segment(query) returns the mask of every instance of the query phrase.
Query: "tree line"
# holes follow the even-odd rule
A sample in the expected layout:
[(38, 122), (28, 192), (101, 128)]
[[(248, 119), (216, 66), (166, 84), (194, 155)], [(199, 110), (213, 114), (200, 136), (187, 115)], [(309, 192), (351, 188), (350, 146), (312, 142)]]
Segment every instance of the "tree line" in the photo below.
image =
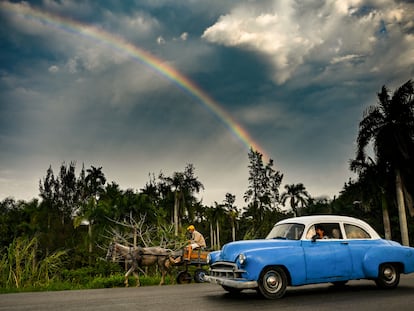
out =
[[(277, 220), (287, 217), (292, 214), (282, 210), (279, 205), (279, 188), (283, 175), (274, 169), (272, 160), (265, 164), (259, 151), (249, 150), (249, 187), (244, 198), (248, 206), (245, 210), (235, 206), (236, 196), (230, 193), (226, 194), (222, 202), (216, 202), (211, 206), (204, 205), (196, 195), (205, 188), (195, 173), (195, 167), (191, 164), (187, 164), (183, 171), (175, 172), (170, 176), (161, 173), (157, 176), (150, 174), (147, 183), (139, 190), (121, 189), (115, 181), (107, 182), (102, 167), (81, 168), (80, 173), (76, 175), (76, 162), (62, 164), (57, 174), (50, 166), (39, 182), (39, 199), (34, 199), (28, 202), (7, 198), (0, 202), (1, 214), (0, 247), (5, 248), (17, 237), (36, 237), (39, 242), (37, 253), (45, 256), (57, 250), (68, 249), (73, 267), (78, 267), (94, 261), (101, 256), (105, 250), (101, 246), (108, 245), (110, 239), (115, 235), (115, 228), (127, 235), (134, 230), (141, 230), (137, 244), (150, 244), (164, 243), (168, 247), (178, 247), (177, 241), (185, 235), (185, 228), (192, 223), (205, 235), (211, 249), (219, 249), (222, 244), (231, 240), (264, 237)], [(141, 232), (151, 232), (153, 236), (147, 240)]]
[(378, 94), (378, 102), (366, 110), (359, 125), (356, 156), (348, 162), (351, 170), (357, 173), (357, 179), (347, 181), (337, 197), (331, 198), (313, 198), (302, 183), (284, 185), (282, 190), (283, 174), (275, 168), (272, 158), (266, 164), (261, 153), (251, 148), (248, 153), (249, 165), (248, 187), (243, 196), (245, 207), (235, 206), (236, 196), (228, 192), (222, 201), (209, 206), (197, 199), (197, 194), (204, 190), (204, 186), (197, 176), (193, 164), (187, 164), (183, 171), (175, 172), (170, 176), (149, 174), (147, 183), (139, 190), (123, 189), (114, 181), (108, 182), (102, 167), (81, 168), (77, 175), (75, 162), (63, 163), (56, 174), (51, 166), (39, 182), (39, 199), (24, 201), (7, 198), (0, 202), (0, 249), (6, 249), (20, 237), (37, 238), (36, 256), (41, 259), (57, 251), (64, 250), (68, 253), (67, 268), (76, 268), (94, 264), (104, 255), (105, 247), (114, 236), (119, 234), (132, 243), (144, 244), (149, 243), (175, 248), (181, 246), (176, 242), (184, 239), (186, 225), (193, 223), (205, 235), (209, 248), (218, 249), (225, 243), (233, 240), (263, 238), (277, 221), (288, 217), (317, 214), (339, 214), (353, 216), (367, 220), (383, 236), (409, 245), (414, 232), (412, 195), (414, 191), (414, 133), (413, 84), (411, 79), (392, 93), (384, 86)]

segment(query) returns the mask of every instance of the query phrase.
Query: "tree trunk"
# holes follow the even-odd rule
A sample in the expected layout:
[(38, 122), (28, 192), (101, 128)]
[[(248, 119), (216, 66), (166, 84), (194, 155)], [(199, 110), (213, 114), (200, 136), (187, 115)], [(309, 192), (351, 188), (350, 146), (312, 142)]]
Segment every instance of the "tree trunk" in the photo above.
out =
[(219, 226), (219, 222), (217, 219), (216, 223), (217, 237), (217, 246), (219, 250), (221, 248), (220, 241), (220, 233)]
[(412, 196), (408, 191), (402, 178), (404, 188), (403, 189), (404, 197), (406, 206), (408, 209), (409, 213), (411, 217), (414, 217), (414, 211), (413, 200)]
[(88, 261), (90, 267), (92, 263), (92, 225), (91, 221), (89, 221), (88, 228), (89, 243), (88, 248)]
[(178, 193), (176, 190), (175, 194), (174, 207), (174, 228), (175, 236), (178, 236), (178, 214), (179, 202)]
[(213, 241), (212, 245), (213, 243), (213, 248), (216, 249), (217, 249), (217, 242), (216, 231), (213, 227)]
[(211, 249), (214, 249), (214, 232), (212, 223), (210, 221), (210, 237)]
[(232, 240), (235, 241), (236, 239), (235, 224), (234, 220), (232, 223)]
[(406, 246), (409, 246), (409, 240), (407, 223), (405, 207), (403, 191), (402, 182), (400, 172), (397, 168), (396, 170), (396, 191), (397, 201), (399, 216), (400, 228), (401, 234), (402, 244)]
[(391, 228), (389, 216), (388, 209), (387, 201), (385, 197), (385, 195), (382, 191), (381, 196), (382, 213), (383, 219), (384, 229), (385, 239), (390, 240), (392, 239)]

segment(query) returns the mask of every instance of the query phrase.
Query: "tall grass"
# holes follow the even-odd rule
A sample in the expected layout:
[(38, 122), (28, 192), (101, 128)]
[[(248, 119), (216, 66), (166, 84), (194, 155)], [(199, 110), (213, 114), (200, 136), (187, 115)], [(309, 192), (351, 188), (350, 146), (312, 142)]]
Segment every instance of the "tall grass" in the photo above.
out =
[[(38, 241), (36, 238), (30, 239), (21, 237), (16, 239), (8, 246), (0, 251), (0, 293), (27, 291), (58, 290), (98, 288), (124, 287), (124, 276), (125, 272), (119, 264), (103, 261), (97, 261), (94, 266), (85, 267), (73, 270), (66, 267), (66, 252), (62, 251), (56, 252), (49, 255), (41, 257), (38, 250)], [(149, 275), (140, 275), (141, 286), (159, 285), (161, 277), (159, 271), (151, 270)], [(175, 284), (175, 268), (172, 273), (166, 277), (166, 284)], [(136, 285), (136, 280), (131, 275), (129, 282), (131, 286)]]
[(20, 237), (15, 239), (5, 250), (0, 258), (0, 269), (2, 272), (0, 275), (0, 288), (18, 289), (42, 287), (46, 286), (55, 278), (62, 267), (63, 258), (66, 253), (65, 251), (59, 251), (51, 254), (39, 260), (37, 247), (38, 243), (37, 238), (28, 239)]

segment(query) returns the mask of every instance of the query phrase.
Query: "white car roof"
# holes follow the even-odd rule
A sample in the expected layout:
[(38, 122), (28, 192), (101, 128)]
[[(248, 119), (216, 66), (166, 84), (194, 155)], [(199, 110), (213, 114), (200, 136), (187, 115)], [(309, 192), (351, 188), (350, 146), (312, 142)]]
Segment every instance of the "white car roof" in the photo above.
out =
[(367, 231), (373, 239), (379, 239), (380, 237), (378, 234), (369, 224), (362, 220), (352, 217), (347, 216), (331, 215), (314, 215), (310, 216), (303, 216), (285, 219), (278, 222), (277, 224), (290, 223), (297, 223), (304, 224), (306, 229), (313, 224), (320, 223), (343, 223), (352, 224), (360, 227)]

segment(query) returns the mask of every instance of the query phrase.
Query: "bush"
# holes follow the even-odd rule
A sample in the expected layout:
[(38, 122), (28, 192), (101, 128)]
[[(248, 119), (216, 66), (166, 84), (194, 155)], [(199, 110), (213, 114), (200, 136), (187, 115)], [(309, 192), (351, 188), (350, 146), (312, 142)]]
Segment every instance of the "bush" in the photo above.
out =
[(56, 252), (40, 260), (37, 257), (37, 247), (38, 243), (36, 237), (30, 240), (26, 238), (17, 238), (5, 249), (4, 254), (0, 259), (0, 269), (2, 272), (0, 276), (0, 287), (3, 288), (17, 288), (15, 289), (30, 287), (46, 286), (57, 276), (57, 272), (61, 270), (63, 265), (63, 260), (65, 257), (65, 251), (60, 251)]
[(93, 278), (90, 282), (88, 287), (91, 288), (109, 288), (120, 287), (124, 287), (124, 275), (120, 274), (116, 274), (118, 275), (114, 275), (107, 277), (99, 277)]
[[(11, 292), (53, 290), (124, 287), (124, 266), (118, 263), (114, 263), (105, 261), (97, 261), (94, 266), (90, 266), (77, 269), (68, 269), (63, 267), (67, 260), (66, 252), (62, 251), (57, 252), (38, 260), (37, 246), (37, 242), (36, 238), (31, 240), (23, 238), (17, 238), (5, 249), (0, 254), (4, 254), (0, 258), (0, 293)], [(160, 274), (154, 266), (147, 270), (148, 275), (144, 275), (140, 272), (140, 282), (142, 286), (158, 285), (161, 278)], [(166, 277), (166, 284), (173, 284), (175, 281), (173, 274)], [(128, 280), (130, 286), (136, 286), (136, 277), (130, 276)]]

